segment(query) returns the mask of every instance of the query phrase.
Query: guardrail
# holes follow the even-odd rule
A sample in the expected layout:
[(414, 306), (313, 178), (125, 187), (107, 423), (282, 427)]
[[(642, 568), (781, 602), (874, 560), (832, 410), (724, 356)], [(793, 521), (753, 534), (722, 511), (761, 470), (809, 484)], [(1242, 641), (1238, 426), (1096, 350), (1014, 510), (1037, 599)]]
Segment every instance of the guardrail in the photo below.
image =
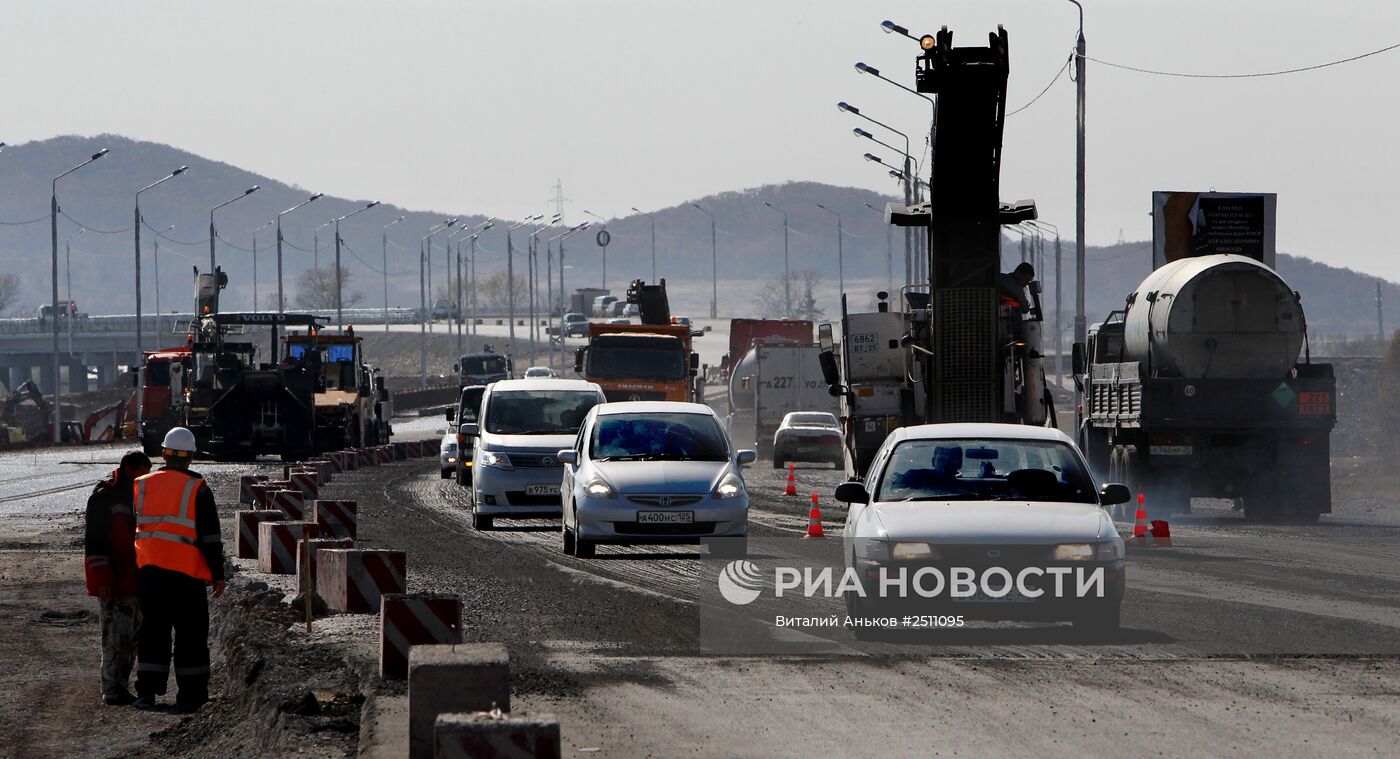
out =
[(450, 405), (458, 399), (459, 388), (455, 386), (440, 386), (423, 389), (394, 391), (392, 397), (395, 411), (400, 412), (405, 410)]
[[(73, 318), (59, 318), (60, 333), (87, 334), (120, 333), (134, 333), (136, 329), (136, 315), (80, 315)], [(186, 328), (193, 318), (191, 313), (142, 315), (141, 328), (153, 334), (178, 332)], [(0, 318), (0, 335), (49, 334), (53, 328), (50, 319), (31, 318)], [(383, 324), (386, 319), (384, 309), (357, 308), (342, 310), (345, 323)], [(388, 312), (390, 324), (412, 324), (418, 322), (418, 310), (409, 308), (391, 308)], [(296, 310), (295, 313), (308, 313), (333, 322), (336, 315), (334, 309)]]

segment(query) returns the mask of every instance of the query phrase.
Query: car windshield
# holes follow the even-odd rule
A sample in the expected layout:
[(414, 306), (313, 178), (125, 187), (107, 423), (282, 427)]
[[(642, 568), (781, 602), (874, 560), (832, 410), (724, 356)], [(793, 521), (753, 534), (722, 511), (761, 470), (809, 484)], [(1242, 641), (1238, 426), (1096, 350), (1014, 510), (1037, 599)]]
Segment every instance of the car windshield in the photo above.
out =
[(793, 413), (788, 418), (789, 426), (806, 426), (833, 427), (837, 426), (837, 422), (833, 414), (812, 412), (810, 413)]
[(882, 475), (876, 497), (880, 501), (1018, 500), (1020, 501), (1098, 503), (1092, 482), (1070, 445), (1061, 441), (976, 439), (943, 439), (939, 440), (911, 440), (900, 443), (892, 453)]
[(675, 337), (658, 335), (630, 336), (595, 339), (587, 354), (587, 376), (604, 379), (638, 379), (671, 380), (687, 377), (688, 369), (684, 344)]
[(463, 357), (460, 362), (462, 374), (474, 375), (495, 374), (504, 373), (506, 369), (506, 360), (504, 356), (494, 355), (490, 356)]
[(595, 425), (590, 443), (590, 455), (595, 461), (662, 460), (728, 461), (729, 456), (728, 444), (715, 419), (711, 415), (694, 413), (602, 414)]
[(486, 417), (486, 430), (491, 433), (513, 435), (550, 434), (576, 434), (589, 410), (600, 401), (595, 391), (565, 391), (524, 390), (495, 392), (489, 398)]
[(478, 421), (481, 398), (485, 387), (473, 387), (463, 390), (459, 406), (458, 421), (462, 423), (474, 422)]

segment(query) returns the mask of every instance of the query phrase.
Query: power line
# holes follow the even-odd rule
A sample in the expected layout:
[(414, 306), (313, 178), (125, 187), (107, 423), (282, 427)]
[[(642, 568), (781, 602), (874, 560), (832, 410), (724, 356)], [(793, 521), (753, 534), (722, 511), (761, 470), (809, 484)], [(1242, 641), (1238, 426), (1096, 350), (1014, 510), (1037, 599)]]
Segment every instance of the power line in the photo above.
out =
[(142, 225), (158, 237), (168, 242), (179, 245), (187, 246), (204, 245), (209, 242), (209, 238), (205, 238), (197, 241), (183, 241), (166, 235), (163, 230), (158, 229), (147, 222), (142, 218)]
[(49, 219), (51, 215), (49, 213), (42, 216), (28, 221), (0, 221), (0, 226), (21, 226), (30, 224)]
[(1073, 51), (1066, 59), (1064, 63), (1060, 69), (1052, 79), (1036, 96), (1026, 103), (1018, 108), (1006, 114), (1007, 117), (1013, 116), (1025, 110), (1035, 103), (1051, 89), (1065, 73), (1068, 69), (1070, 64), (1075, 58)]
[(1400, 49), (1400, 42), (1385, 47), (1350, 57), (1302, 67), (1262, 72), (1227, 74), (1209, 74), (1178, 72), (1150, 69), (1112, 62), (1086, 56), (1086, 60), (1115, 68), (1152, 75), (1185, 78), (1210, 79), (1239, 79), (1273, 77), (1317, 70), (1352, 62), (1394, 50)]
[(91, 231), (98, 234), (120, 234), (134, 230), (134, 225), (115, 230), (106, 230), (90, 227), (79, 221), (60, 209), (59, 213), (77, 226), (87, 231)]

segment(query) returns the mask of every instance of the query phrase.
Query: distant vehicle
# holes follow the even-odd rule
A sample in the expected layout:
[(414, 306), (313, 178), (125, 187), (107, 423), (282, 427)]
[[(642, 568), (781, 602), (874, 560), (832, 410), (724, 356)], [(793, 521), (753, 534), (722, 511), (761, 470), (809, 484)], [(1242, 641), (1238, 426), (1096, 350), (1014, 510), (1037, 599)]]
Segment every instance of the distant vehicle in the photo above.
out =
[(457, 464), (458, 445), (455, 430), (448, 428), (438, 430), (442, 435), (440, 443), (440, 466), (442, 479), (449, 479), (454, 475)]
[(680, 326), (692, 326), (692, 321), (690, 317), (686, 316), (672, 316), (672, 324)]
[(628, 303), (625, 301), (618, 300), (620, 301), (615, 301), (609, 305), (607, 316), (616, 317), (623, 317), (628, 315)]
[(842, 432), (838, 421), (834, 414), (825, 412), (788, 412), (773, 437), (773, 467), (781, 469), (787, 462), (830, 462), (838, 469), (844, 469), (844, 448)]
[[(864, 482), (847, 482), (836, 487), (835, 499), (849, 504), (844, 531), (845, 565), (863, 580), (865, 593), (845, 592), (848, 616), (860, 618), (905, 614), (945, 614), (992, 620), (1072, 621), (1077, 630), (1098, 639), (1117, 635), (1124, 587), (1124, 544), (1104, 506), (1126, 502), (1131, 496), (1124, 484), (1096, 485), (1086, 460), (1069, 437), (1055, 429), (1019, 424), (925, 424), (895, 429), (879, 447)], [(985, 594), (981, 588), (965, 599), (951, 594), (900, 599), (883, 596), (873, 580), (887, 567), (912, 575), (927, 567), (974, 566), (1003, 568), (1008, 581)], [(1074, 574), (1063, 578), (1067, 594), (1056, 596), (1048, 568), (1102, 569), (1102, 594), (1076, 596)], [(996, 582), (991, 571), (982, 571), (983, 583)], [(874, 628), (855, 627), (858, 637)]]
[(585, 417), (591, 408), (606, 401), (601, 387), (595, 383), (574, 379), (501, 380), (487, 387), (482, 397), (479, 421), (464, 423), (459, 429), (474, 440), (472, 484), (472, 524), (477, 530), (491, 529), (495, 517), (528, 518), (559, 516), (561, 511), (560, 486), (562, 465), (557, 458), (558, 450), (572, 444)]
[(458, 485), (467, 486), (471, 485), (473, 466), (473, 441), (463, 430), (463, 425), (478, 422), (482, 396), (486, 389), (486, 385), (474, 385), (463, 388), (460, 393), (458, 402), (455, 408), (449, 408), (446, 415), (447, 421), (457, 423), (456, 436), (458, 455), (456, 471)]
[(554, 378), (556, 375), (551, 368), (541, 366), (534, 366), (527, 369), (523, 378)]
[(149, 456), (159, 455), (164, 435), (183, 420), (182, 407), (177, 407), (177, 400), (183, 402), (183, 389), (180, 385), (180, 378), (191, 369), (191, 349), (186, 345), (144, 353), (144, 370), (135, 380), (145, 382), (138, 390), (142, 395), (141, 417), (138, 421), (137, 432), (143, 449)]
[(726, 556), (744, 556), (747, 548), (748, 495), (740, 467), (756, 459), (753, 450), (733, 451), (716, 414), (704, 404), (669, 402), (623, 402), (596, 406), (588, 415), (572, 448), (559, 450), (556, 456), (565, 463), (561, 488), (565, 496), (562, 532), (563, 552), (583, 558), (593, 557), (598, 544), (700, 543), (702, 538), (732, 538), (715, 543), (712, 550)]
[[(58, 316), (60, 320), (68, 318), (76, 318), (85, 317), (87, 314), (80, 314), (75, 301), (66, 300), (58, 302)], [(38, 307), (37, 312), (38, 319), (42, 322), (46, 321), (51, 318), (54, 313), (54, 308), (53, 304), (46, 304)]]
[(475, 385), (485, 385), (503, 379), (513, 378), (513, 363), (509, 356), (493, 352), (487, 345), (487, 350), (481, 353), (467, 354), (460, 357), (454, 368), (458, 373), (460, 387)]
[(769, 337), (754, 340), (741, 360), (731, 368), (729, 379), (729, 415), (727, 420), (731, 437), (741, 442), (752, 441), (761, 458), (768, 458), (775, 453), (772, 448), (776, 433), (786, 415), (794, 411), (837, 411), (840, 402), (830, 394), (821, 369), (821, 347), (818, 343), (792, 342), (780, 337)]
[(583, 337), (587, 335), (588, 318), (584, 314), (573, 312), (565, 314), (563, 322), (563, 331), (565, 337)]
[(593, 303), (593, 316), (606, 317), (611, 315), (611, 305), (619, 300), (617, 296), (607, 295), (602, 295), (594, 298)]
[(435, 320), (440, 319), (455, 319), (460, 318), (460, 309), (456, 303), (449, 299), (438, 299), (434, 304), (431, 313), (431, 318)]
[(608, 324), (613, 324), (628, 325), (633, 323), (631, 319), (623, 317), (624, 318), (617, 318), (611, 319), (606, 322)]

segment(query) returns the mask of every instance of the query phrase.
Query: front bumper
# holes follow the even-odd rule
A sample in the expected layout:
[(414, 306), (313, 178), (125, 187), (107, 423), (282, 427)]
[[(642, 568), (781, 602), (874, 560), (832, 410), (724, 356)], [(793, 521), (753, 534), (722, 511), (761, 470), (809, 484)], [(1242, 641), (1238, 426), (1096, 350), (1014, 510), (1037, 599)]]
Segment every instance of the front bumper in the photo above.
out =
[[(661, 506), (634, 502), (623, 494), (613, 498), (598, 498), (576, 495), (577, 538), (600, 543), (625, 544), (696, 544), (708, 537), (747, 537), (748, 500), (746, 495), (733, 499), (717, 500), (708, 494), (696, 503), (676, 506)], [(689, 523), (641, 523), (637, 512), (655, 512), (692, 513), (693, 521)]]
[[(472, 467), (472, 481), (475, 509), (478, 514), (496, 516), (540, 517), (559, 516), (562, 512), (561, 499), (557, 492), (563, 479), (563, 467), (541, 468), (522, 468), (506, 470), (494, 467)], [(527, 490), (533, 487), (554, 487), (555, 495), (530, 495)]]

